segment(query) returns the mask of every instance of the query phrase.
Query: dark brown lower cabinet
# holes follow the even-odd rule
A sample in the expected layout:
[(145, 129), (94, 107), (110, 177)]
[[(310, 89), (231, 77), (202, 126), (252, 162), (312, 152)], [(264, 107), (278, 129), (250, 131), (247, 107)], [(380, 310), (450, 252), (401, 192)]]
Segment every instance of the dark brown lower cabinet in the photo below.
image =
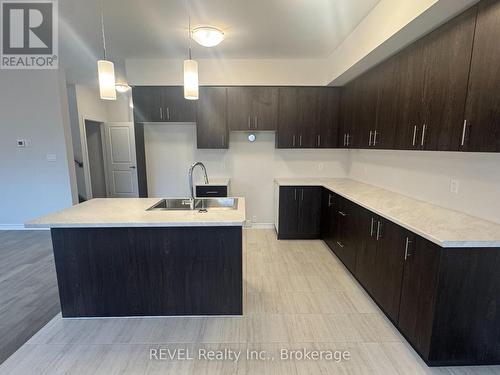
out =
[(278, 239), (316, 239), (320, 237), (321, 227), (320, 228), (322, 190), (321, 192), (321, 187), (315, 186), (281, 186), (279, 196), (279, 214)]
[[(321, 210), (314, 209), (321, 221), (321, 237), (352, 273), (422, 358), (429, 366), (478, 365), (500, 364), (500, 271), (500, 248), (443, 248), (372, 212), (328, 190), (322, 189)], [(296, 213), (300, 208), (294, 205), (296, 187), (280, 187), (280, 227), (288, 223), (296, 229), (299, 225)], [(300, 210), (305, 218), (309, 206), (303, 205)], [(291, 220), (282, 222), (281, 214), (290, 215)], [(283, 206), (291, 201), (292, 213)]]

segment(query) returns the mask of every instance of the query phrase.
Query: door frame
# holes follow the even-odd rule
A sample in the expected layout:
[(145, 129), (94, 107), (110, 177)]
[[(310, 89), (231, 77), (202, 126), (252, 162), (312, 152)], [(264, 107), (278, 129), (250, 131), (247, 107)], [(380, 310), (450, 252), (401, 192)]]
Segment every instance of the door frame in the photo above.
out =
[[(95, 123), (99, 123), (100, 130), (101, 134), (101, 142), (103, 150), (103, 155), (106, 156), (107, 152), (104, 129), (104, 121), (96, 120), (92, 118), (86, 116), (82, 116), (82, 125), (80, 129), (83, 163), (84, 178), (85, 182), (86, 199), (89, 200), (93, 198), (91, 178), (89, 158), (88, 155), (88, 149), (86, 127), (86, 121), (91, 121)], [(106, 183), (106, 195), (109, 195), (108, 180), (108, 172), (106, 162), (107, 161), (103, 160), (105, 177)]]

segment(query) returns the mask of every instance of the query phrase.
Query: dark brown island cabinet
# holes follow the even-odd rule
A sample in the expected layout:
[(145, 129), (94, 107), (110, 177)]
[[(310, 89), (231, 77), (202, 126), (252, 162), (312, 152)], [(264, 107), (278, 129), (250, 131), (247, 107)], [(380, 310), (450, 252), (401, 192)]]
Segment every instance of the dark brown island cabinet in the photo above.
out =
[[(451, 365), (475, 365), (500, 364), (500, 271), (500, 248), (444, 248), (390, 221), (327, 189), (316, 186), (279, 186), (278, 239), (322, 239), (353, 275), (428, 365), (432, 366)], [(301, 193), (306, 187), (313, 198), (306, 204), (302, 204)], [(310, 231), (304, 231), (302, 222), (308, 220), (312, 226)], [(319, 221), (311, 220), (317, 214)], [(320, 208), (315, 204), (321, 200)]]

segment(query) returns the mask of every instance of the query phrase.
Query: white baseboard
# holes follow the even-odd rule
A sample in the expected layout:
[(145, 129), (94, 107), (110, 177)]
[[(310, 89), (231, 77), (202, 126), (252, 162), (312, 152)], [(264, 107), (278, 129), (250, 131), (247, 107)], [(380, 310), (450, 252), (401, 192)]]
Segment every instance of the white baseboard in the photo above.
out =
[(252, 223), (250, 226), (246, 225), (245, 228), (248, 229), (274, 229), (274, 223)]
[(49, 228), (27, 228), (23, 225), (25, 224), (0, 224), (0, 231), (3, 230), (49, 230)]

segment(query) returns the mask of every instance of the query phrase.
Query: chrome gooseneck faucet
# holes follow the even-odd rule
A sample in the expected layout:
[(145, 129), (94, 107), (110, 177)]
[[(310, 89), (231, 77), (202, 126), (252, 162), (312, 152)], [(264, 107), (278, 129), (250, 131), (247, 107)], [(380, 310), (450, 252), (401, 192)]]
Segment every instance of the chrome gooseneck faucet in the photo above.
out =
[(201, 167), (204, 174), (204, 179), (206, 184), (210, 183), (209, 182), (207, 172), (205, 167), (203, 163), (201, 162), (195, 162), (190, 166), (188, 175), (189, 179), (189, 184), (191, 196), (190, 205), (191, 203), (191, 209), (194, 209), (194, 200), (195, 196), (193, 180), (193, 171), (196, 166), (200, 166)]

